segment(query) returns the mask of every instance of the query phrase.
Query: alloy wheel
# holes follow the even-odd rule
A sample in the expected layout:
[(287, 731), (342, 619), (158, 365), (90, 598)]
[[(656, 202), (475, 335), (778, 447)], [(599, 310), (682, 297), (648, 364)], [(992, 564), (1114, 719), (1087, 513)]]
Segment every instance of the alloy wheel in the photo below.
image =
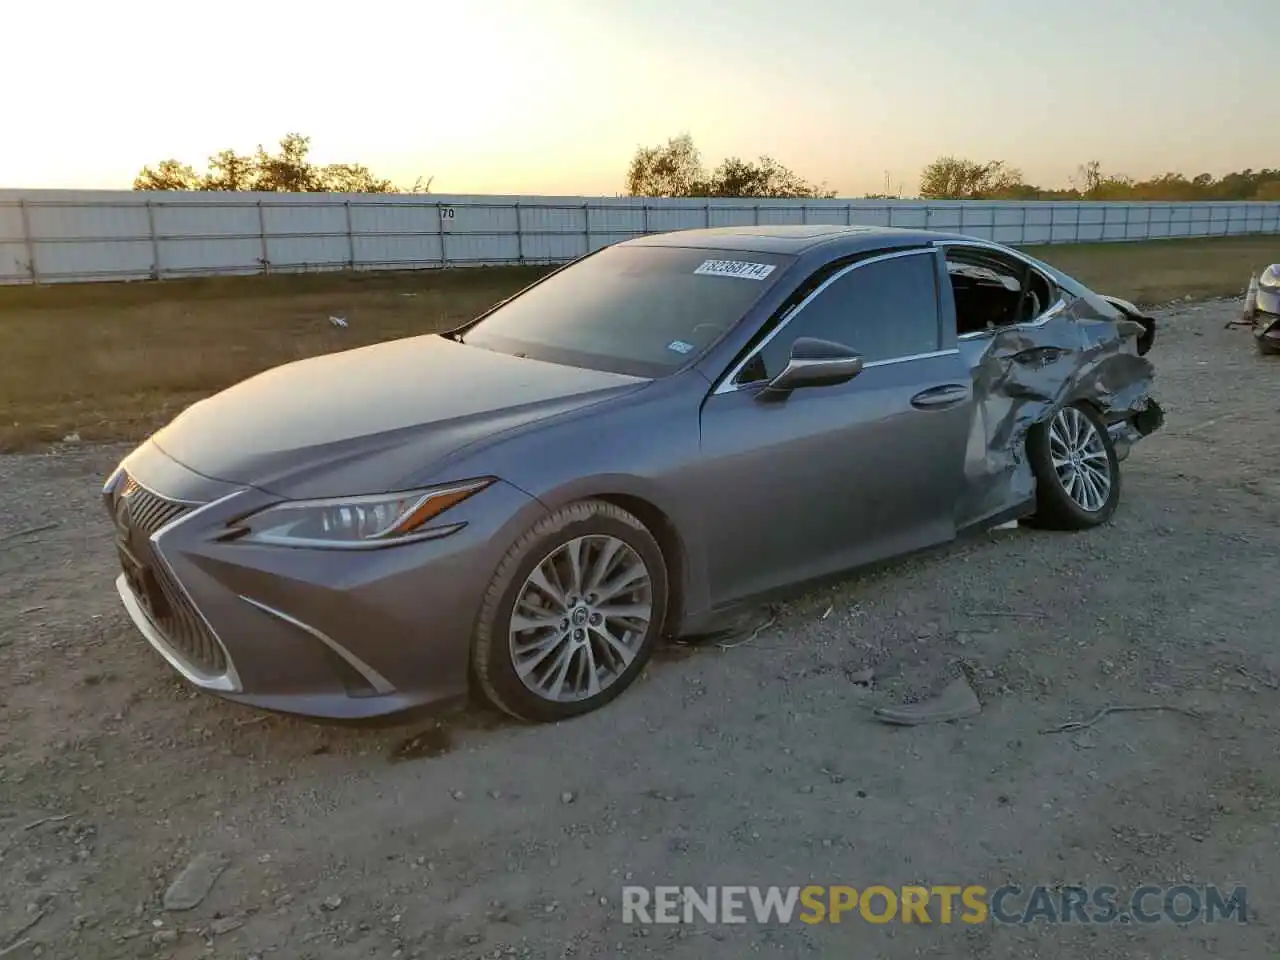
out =
[(553, 550), (530, 573), (516, 597), (509, 624), (509, 648), (516, 673), (528, 689), (545, 700), (564, 704), (594, 697), (612, 685), (627, 670), (641, 648), (653, 615), (653, 587), (650, 571), (637, 551), (620, 539), (609, 535), (590, 535), (572, 539)]
[(1091, 514), (1103, 509), (1110, 496), (1112, 485), (1112, 467), (1105, 443), (1100, 431), (1086, 415), (1075, 407), (1064, 407), (1052, 420), (1049, 431), (1049, 444), (1051, 461), (1064, 491), (1080, 507)]

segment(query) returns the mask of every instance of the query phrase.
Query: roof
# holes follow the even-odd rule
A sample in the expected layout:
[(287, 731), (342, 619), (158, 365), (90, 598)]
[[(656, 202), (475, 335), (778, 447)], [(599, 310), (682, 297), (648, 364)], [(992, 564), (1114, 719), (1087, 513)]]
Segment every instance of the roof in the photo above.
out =
[(856, 226), (809, 224), (805, 225), (778, 225), (738, 226), (685, 230), (644, 236), (625, 241), (620, 245), (700, 248), (796, 255), (831, 242), (863, 241), (854, 245), (872, 248), (924, 246), (953, 235), (924, 230), (875, 226)]

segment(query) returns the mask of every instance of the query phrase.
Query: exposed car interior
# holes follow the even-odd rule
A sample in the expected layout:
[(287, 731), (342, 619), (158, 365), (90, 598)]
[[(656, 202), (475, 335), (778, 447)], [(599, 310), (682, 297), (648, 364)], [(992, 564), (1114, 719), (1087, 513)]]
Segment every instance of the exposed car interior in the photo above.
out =
[(976, 250), (951, 248), (946, 252), (946, 260), (957, 312), (957, 333), (962, 336), (976, 334), (1034, 320), (1051, 305), (1056, 295), (1051, 282), (1030, 266), (1016, 265)]

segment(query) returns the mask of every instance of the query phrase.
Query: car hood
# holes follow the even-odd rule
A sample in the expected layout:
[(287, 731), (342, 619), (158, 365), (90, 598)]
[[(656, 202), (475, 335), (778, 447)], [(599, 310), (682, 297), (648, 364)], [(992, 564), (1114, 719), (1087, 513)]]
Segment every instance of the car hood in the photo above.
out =
[(154, 444), (175, 461), (207, 477), (291, 496), (328, 496), (401, 489), (419, 479), (449, 454), (502, 432), (595, 403), (649, 382), (644, 379), (500, 354), (429, 334), (302, 360), (270, 369), (191, 406), (151, 438)]

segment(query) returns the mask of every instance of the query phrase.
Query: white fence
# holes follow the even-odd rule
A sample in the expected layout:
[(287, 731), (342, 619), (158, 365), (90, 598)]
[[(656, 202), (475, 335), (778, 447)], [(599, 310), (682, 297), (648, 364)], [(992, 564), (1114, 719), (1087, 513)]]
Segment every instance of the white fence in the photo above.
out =
[(462, 266), (561, 262), (640, 234), (713, 226), (765, 224), (854, 224), (922, 228), (960, 233), (1016, 245), (1200, 237), (1280, 232), (1280, 203), (1120, 203), (836, 200), (822, 201), (488, 196), (210, 193), (0, 190), (0, 283), (157, 279), (191, 276), (342, 270), (395, 270)]

